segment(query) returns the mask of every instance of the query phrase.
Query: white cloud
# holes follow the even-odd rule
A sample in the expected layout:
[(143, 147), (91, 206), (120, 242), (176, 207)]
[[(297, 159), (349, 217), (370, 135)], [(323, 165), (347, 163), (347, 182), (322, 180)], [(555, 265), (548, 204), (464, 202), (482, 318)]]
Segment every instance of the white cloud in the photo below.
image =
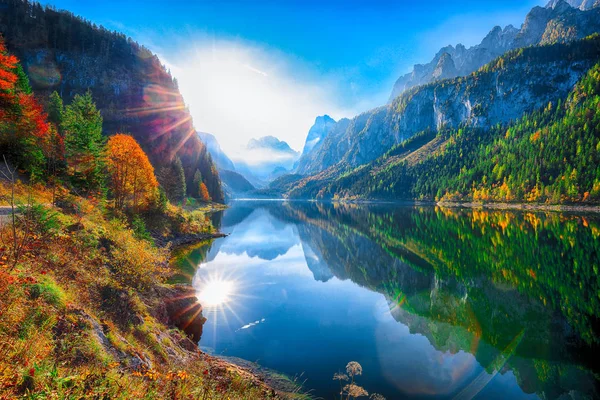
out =
[(318, 115), (328, 114), (335, 118), (352, 117), (362, 109), (343, 110), (337, 88), (340, 83), (335, 77), (326, 77), (314, 73), (309, 66), (296, 59), (272, 50), (231, 40), (202, 41), (189, 51), (171, 59), (161, 58), (177, 79), (181, 91), (194, 119), (196, 130), (214, 133), (226, 154), (235, 159), (248, 157), (243, 148), (250, 139), (270, 135), (287, 142), (293, 149), (301, 151), (309, 129)]

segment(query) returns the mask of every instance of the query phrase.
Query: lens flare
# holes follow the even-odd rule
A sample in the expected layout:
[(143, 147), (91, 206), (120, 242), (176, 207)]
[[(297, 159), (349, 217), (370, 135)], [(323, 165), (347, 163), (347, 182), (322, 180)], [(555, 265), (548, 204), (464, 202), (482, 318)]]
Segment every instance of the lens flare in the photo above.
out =
[(211, 279), (206, 282), (199, 288), (197, 297), (203, 307), (216, 307), (225, 304), (231, 300), (231, 296), (234, 291), (234, 285), (232, 281), (217, 279)]

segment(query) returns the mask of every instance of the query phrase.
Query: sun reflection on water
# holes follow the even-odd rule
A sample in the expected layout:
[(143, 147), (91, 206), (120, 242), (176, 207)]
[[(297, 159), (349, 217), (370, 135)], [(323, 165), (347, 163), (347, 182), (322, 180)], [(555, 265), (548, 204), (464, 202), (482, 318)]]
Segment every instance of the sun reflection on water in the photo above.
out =
[(220, 278), (211, 278), (201, 283), (198, 288), (197, 298), (202, 306), (206, 308), (221, 306), (229, 302), (234, 291), (235, 287), (234, 282), (229, 280), (225, 280)]

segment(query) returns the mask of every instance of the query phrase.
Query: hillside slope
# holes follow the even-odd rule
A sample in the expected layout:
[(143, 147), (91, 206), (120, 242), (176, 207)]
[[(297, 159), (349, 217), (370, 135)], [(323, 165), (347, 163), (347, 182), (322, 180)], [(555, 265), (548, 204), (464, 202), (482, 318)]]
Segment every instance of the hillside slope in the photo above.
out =
[(206, 148), (196, 135), (191, 118), (176, 83), (161, 63), (158, 57), (123, 34), (112, 32), (75, 16), (71, 12), (60, 11), (24, 0), (5, 0), (0, 15), (0, 29), (10, 51), (19, 57), (30, 80), (35, 93), (43, 100), (48, 99), (49, 94), (56, 90), (67, 104), (76, 95), (90, 90), (104, 119), (104, 133), (108, 135), (120, 132), (130, 133), (135, 137), (156, 167), (169, 163), (176, 157), (181, 157), (190, 188), (196, 168), (201, 172), (212, 198), (216, 201), (223, 201), (223, 196), (217, 171), (209, 157)]
[(232, 198), (237, 194), (244, 193), (255, 190), (255, 186), (250, 183), (245, 177), (238, 173), (234, 171), (228, 170), (220, 170), (220, 176), (222, 180), (223, 187), (227, 197)]
[(228, 170), (235, 171), (235, 166), (233, 162), (223, 151), (220, 145), (215, 136), (209, 133), (201, 132), (197, 132), (200, 139), (206, 146), (215, 164), (219, 169), (224, 170)]

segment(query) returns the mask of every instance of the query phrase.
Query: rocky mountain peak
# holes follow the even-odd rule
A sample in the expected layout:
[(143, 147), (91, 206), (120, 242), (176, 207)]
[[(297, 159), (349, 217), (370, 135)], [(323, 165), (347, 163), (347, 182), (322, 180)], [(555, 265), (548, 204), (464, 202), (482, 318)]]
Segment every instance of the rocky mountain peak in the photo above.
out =
[(452, 78), (457, 76), (457, 71), (453, 60), (451, 55), (445, 52), (440, 58), (435, 69), (432, 75), (435, 80), (441, 79), (445, 79)]
[(600, 0), (551, 0), (546, 6), (546, 8), (553, 9), (559, 8), (560, 9), (565, 10), (565, 5), (585, 11), (590, 10), (596, 7), (600, 6)]
[(328, 115), (326, 113), (325, 115), (316, 117), (315, 122), (313, 128), (316, 126), (324, 125), (328, 123), (335, 123), (335, 120)]
[(307, 158), (309, 153), (319, 146), (329, 133), (334, 125), (336, 124), (336, 121), (328, 115), (323, 115), (316, 118), (313, 126), (309, 130), (301, 156), (298, 162), (294, 166), (295, 170), (301, 162)]
[[(458, 76), (466, 76), (508, 51), (519, 48), (557, 42), (564, 42), (585, 37), (596, 32), (600, 32), (600, 0), (551, 0), (546, 7), (534, 7), (528, 14), (520, 30), (509, 24), (504, 29), (497, 25), (484, 37), (480, 44), (467, 48), (462, 44), (446, 46), (439, 50), (429, 64), (416, 64), (411, 72), (398, 78), (393, 88), (389, 103), (406, 90), (442, 79)], [(450, 58), (454, 65), (454, 72), (451, 63)]]

